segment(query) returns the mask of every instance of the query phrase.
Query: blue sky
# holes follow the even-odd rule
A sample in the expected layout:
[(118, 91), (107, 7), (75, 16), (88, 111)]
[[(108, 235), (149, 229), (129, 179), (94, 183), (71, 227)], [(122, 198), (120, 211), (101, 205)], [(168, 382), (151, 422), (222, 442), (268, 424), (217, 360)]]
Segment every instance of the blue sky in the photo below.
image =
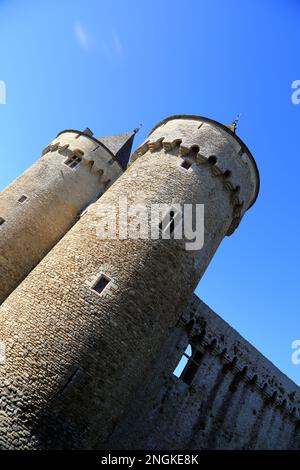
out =
[(235, 234), (224, 240), (197, 289), (198, 295), (291, 378), (300, 384), (300, 365), (296, 366), (291, 363), (291, 342), (300, 338), (299, 285), (299, 180), (300, 176), (299, 149), (300, 106), (292, 105), (291, 98), (293, 80), (300, 79), (299, 60), (299, 36), (300, 4), (295, 0), (267, 0), (261, 1), (223, 0), (112, 0), (108, 1), (28, 0), (0, 0), (0, 77), (7, 85), (7, 105), (0, 105), (0, 153), (1, 157), (0, 190), (36, 160), (45, 146), (63, 129), (90, 127), (97, 136), (127, 131), (143, 123), (143, 127), (136, 140), (137, 146), (157, 122), (171, 114), (200, 114), (227, 124), (242, 112), (238, 133), (254, 154), (261, 173), (261, 191), (257, 203), (247, 214)]

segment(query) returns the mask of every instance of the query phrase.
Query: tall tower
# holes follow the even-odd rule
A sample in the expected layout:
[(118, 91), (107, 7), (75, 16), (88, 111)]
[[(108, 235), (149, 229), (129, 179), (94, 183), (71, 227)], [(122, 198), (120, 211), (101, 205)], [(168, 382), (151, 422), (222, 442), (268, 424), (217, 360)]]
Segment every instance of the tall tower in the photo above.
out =
[[(232, 233), (247, 210), (256, 200), (259, 184), (259, 177), (255, 162), (248, 149), (233, 131), (219, 123), (202, 117), (185, 115), (167, 118), (151, 132), (148, 139), (133, 155), (128, 169), (51, 251), (2, 305), (0, 309), (0, 330), (6, 345), (6, 361), (0, 368), (0, 381), (7, 406), (4, 411), (0, 432), (0, 441), (3, 448), (58, 448), (79, 449), (106, 448), (107, 439), (134, 396), (138, 386), (142, 384), (171, 328), (178, 320), (188, 300), (224, 236)], [(97, 237), (97, 230), (108, 205), (117, 205), (118, 216), (127, 213), (126, 207), (118, 202), (126, 196), (128, 205), (144, 203), (149, 209), (152, 204), (187, 205), (205, 204), (204, 246), (196, 251), (186, 250), (186, 239), (127, 239), (118, 232), (116, 238), (106, 239)], [(135, 217), (128, 210), (128, 219), (131, 223)]]
[(68, 130), (60, 133), (57, 137), (43, 152), (42, 156), (34, 165), (18, 178), (0, 194), (0, 304), (17, 286), (70, 228), (74, 224), (85, 207), (99, 198), (103, 193), (123, 172), (128, 161), (135, 132), (102, 138), (94, 138), (91, 130), (87, 129), (83, 132)]

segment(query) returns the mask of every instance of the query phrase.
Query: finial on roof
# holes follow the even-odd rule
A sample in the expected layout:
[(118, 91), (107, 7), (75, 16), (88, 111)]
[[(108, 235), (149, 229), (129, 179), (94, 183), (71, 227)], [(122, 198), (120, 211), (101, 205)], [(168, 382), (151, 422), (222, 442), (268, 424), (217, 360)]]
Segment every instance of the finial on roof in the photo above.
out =
[(133, 129), (133, 133), (136, 134), (138, 133), (143, 126), (142, 122), (137, 128)]
[(227, 127), (235, 133), (236, 133), (236, 131), (241, 115), (240, 113), (239, 113), (234, 121), (229, 125)]

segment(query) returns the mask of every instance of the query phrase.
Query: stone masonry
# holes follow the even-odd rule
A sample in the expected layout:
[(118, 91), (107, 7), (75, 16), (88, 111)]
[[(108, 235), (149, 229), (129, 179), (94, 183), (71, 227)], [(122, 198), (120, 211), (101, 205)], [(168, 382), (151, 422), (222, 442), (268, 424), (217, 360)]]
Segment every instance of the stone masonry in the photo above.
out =
[[(116, 153), (120, 148), (120, 140), (117, 135), (113, 141), (115, 154), (100, 140), (93, 137), (91, 132), (88, 128), (85, 133), (71, 130), (62, 132), (43, 152), (42, 157), (30, 168), (0, 194), (0, 255), (0, 305), (4, 300), (74, 224), (85, 207), (99, 198), (103, 193), (123, 172), (122, 168), (116, 157)], [(121, 146), (131, 139), (132, 133), (126, 136), (126, 142), (122, 134)], [(106, 142), (112, 142), (112, 137), (106, 138)], [(130, 154), (130, 149), (128, 149), (127, 161)]]
[[(215, 449), (300, 449), (300, 388), (290, 380), (205, 304), (194, 295), (179, 321), (173, 328), (166, 342), (157, 356), (147, 379), (135, 397), (122, 421), (116, 427), (109, 441), (109, 449), (150, 449), (154, 450)], [(193, 354), (187, 363), (180, 376), (176, 377), (173, 373), (189, 343), (192, 347)]]
[[(150, 449), (295, 448), (299, 447), (299, 416), (300, 396), (298, 388), (193, 294), (195, 288), (224, 237), (233, 233), (248, 209), (255, 203), (259, 189), (258, 170), (250, 151), (235, 133), (235, 129), (203, 117), (178, 115), (164, 120), (153, 129), (148, 138), (134, 153), (126, 170), (128, 148), (132, 145), (133, 134), (123, 137), (121, 147), (115, 139), (95, 140), (90, 132), (64, 131), (47, 147), (41, 160), (0, 195), (0, 215), (5, 221), (0, 227), (0, 293), (4, 301), (0, 308), (0, 340), (6, 345), (6, 360), (0, 366), (0, 449)], [(110, 205), (116, 205), (118, 214), (137, 224), (136, 216), (120, 203), (126, 196), (128, 204), (168, 204), (173, 207), (185, 204), (204, 204), (204, 246), (201, 250), (186, 251), (184, 239), (123, 238), (117, 226), (117, 237), (101, 240), (98, 230)], [(180, 376), (172, 374), (188, 345), (192, 351)], [(66, 168), (69, 157), (79, 159), (74, 168)], [(14, 205), (23, 194), (29, 197), (18, 206)], [(25, 227), (18, 240), (17, 226)]]

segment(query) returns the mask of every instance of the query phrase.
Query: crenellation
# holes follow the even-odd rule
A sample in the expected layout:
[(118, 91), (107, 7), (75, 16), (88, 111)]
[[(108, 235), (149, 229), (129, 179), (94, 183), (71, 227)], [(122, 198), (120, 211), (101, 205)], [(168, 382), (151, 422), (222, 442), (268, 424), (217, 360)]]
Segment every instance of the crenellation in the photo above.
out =
[[(295, 416), (296, 411), (295, 400), (299, 403), (299, 388), (286, 377), (194, 295), (176, 327), (175, 327), (156, 360), (156, 366), (137, 394), (133, 405), (128, 408), (126, 415), (116, 428), (109, 442), (110, 448), (127, 449), (219, 449), (297, 449), (300, 443), (299, 416)], [(192, 383), (188, 384), (172, 374), (183, 351), (194, 338), (201, 357), (197, 371)], [(144, 421), (148, 423), (147, 430), (143, 425)]]
[[(78, 131), (64, 131), (45, 148), (40, 159), (22, 175), (20, 176), (0, 194), (1, 233), (0, 244), (0, 305), (26, 276), (78, 220), (78, 215), (90, 204), (100, 197), (111, 184), (122, 175), (123, 171), (112, 152), (98, 140)], [(20, 198), (23, 194), (27, 197), (26, 204), (20, 204)], [(107, 163), (113, 159), (113, 164)], [(93, 152), (97, 145), (98, 150)], [(128, 148), (128, 159), (130, 150)]]
[[(281, 383), (276, 380), (279, 371), (274, 368), (270, 362), (270, 368), (274, 369), (273, 375), (268, 368), (266, 371), (265, 364), (266, 360), (263, 361), (264, 367), (259, 371), (259, 364), (253, 358), (250, 363), (247, 356), (245, 358), (245, 350), (252, 359), (254, 355), (261, 356), (258, 352), (244, 340), (237, 337), (234, 343), (228, 341), (225, 351), (222, 355), (224, 362), (228, 364), (233, 362), (235, 362), (233, 370), (238, 373), (245, 369), (247, 366), (247, 373), (244, 377), (244, 380), (249, 382), (253, 381), (253, 377), (255, 377), (255, 384), (265, 395), (267, 399), (273, 398), (273, 402), (290, 410), (293, 408), (292, 403), (289, 398), (291, 395), (295, 401), (296, 390), (298, 393), (299, 406), (300, 404), (300, 395), (296, 386), (290, 381), (286, 381), (289, 385), (289, 389), (284, 389)], [(214, 330), (207, 334), (211, 338), (215, 336), (216, 347), (212, 350), (216, 355), (220, 354), (220, 347), (218, 342), (219, 336), (214, 323)], [(198, 316), (206, 308), (202, 302), (199, 302), (199, 311)], [(206, 340), (207, 332), (206, 335), (202, 340), (203, 346), (207, 345), (211, 339)], [(294, 389), (291, 393), (290, 389), (291, 384)], [(194, 334), (199, 334), (197, 328)], [(190, 337), (193, 337), (192, 333), (190, 333)], [(225, 338), (224, 333), (221, 337)], [(240, 357), (236, 356), (237, 352)], [(221, 319), (220, 322), (225, 323)], [(221, 343), (224, 344), (224, 339)], [(237, 350), (237, 344), (239, 347)], [(300, 415), (298, 417), (300, 420)]]
[[(126, 170), (130, 149), (135, 132), (99, 139), (87, 128), (84, 132), (72, 130), (63, 131), (45, 148), (39, 161), (0, 195), (1, 234), (0, 243), (0, 295), (4, 301), (0, 307), (0, 340), (5, 342), (6, 358), (0, 365), (0, 449), (227, 449), (298, 448), (300, 443), (300, 389), (198, 298), (193, 293), (224, 237), (233, 233), (248, 209), (254, 204), (259, 190), (259, 174), (251, 153), (235, 133), (233, 128), (203, 117), (178, 115), (160, 122), (134, 153)], [(145, 204), (148, 210), (154, 205), (167, 204), (170, 212), (186, 204), (205, 204), (204, 247), (193, 251), (186, 250), (184, 239), (154, 239), (123, 236), (118, 225), (116, 235), (107, 239), (99, 237), (97, 230), (109, 205), (116, 204), (125, 196), (128, 204)], [(119, 204), (117, 212), (131, 222), (135, 217)], [(177, 366), (181, 360), (187, 361), (180, 372)]]
[[(186, 130), (182, 131), (180, 125), (173, 123), (172, 117), (171, 120), (164, 122), (163, 128), (156, 128), (153, 132), (154, 136), (158, 135), (162, 132), (165, 135), (155, 140), (151, 139), (142, 144), (131, 157), (131, 162), (145, 154), (148, 150), (152, 153), (159, 150), (162, 146), (166, 152), (170, 152), (179, 144), (179, 151), (178, 155), (181, 157), (189, 157), (199, 164), (206, 164), (211, 163), (211, 170), (213, 175), (217, 177), (222, 176), (225, 189), (231, 193), (231, 198), (233, 205), (232, 222), (228, 230), (227, 235), (231, 235), (237, 228), (244, 214), (247, 209), (244, 205), (244, 201), (251, 200), (251, 190), (255, 197), (255, 183), (250, 187), (243, 185), (242, 190), (239, 182), (243, 179), (242, 175), (245, 169), (249, 167), (251, 181), (254, 183), (253, 175), (257, 170), (255, 165), (249, 164), (253, 161), (246, 156), (246, 152), (244, 147), (242, 154), (246, 157), (238, 160), (234, 158), (230, 161), (222, 153), (222, 158), (218, 160), (218, 141), (222, 146), (222, 137), (224, 134), (224, 130), (216, 125), (212, 128), (211, 123), (204, 122), (201, 127), (192, 120), (187, 124), (190, 126), (190, 135)], [(229, 154), (237, 152), (240, 157), (242, 147), (240, 143), (230, 135), (229, 142)], [(170, 142), (166, 140), (174, 130), (182, 132), (182, 136)], [(210, 133), (214, 132), (214, 140), (203, 138), (202, 134)], [(193, 141), (195, 135), (201, 138), (202, 145), (196, 145)], [(213, 141), (214, 146), (210, 143), (208, 147), (208, 143)], [(186, 120), (183, 125), (187, 125)]]

